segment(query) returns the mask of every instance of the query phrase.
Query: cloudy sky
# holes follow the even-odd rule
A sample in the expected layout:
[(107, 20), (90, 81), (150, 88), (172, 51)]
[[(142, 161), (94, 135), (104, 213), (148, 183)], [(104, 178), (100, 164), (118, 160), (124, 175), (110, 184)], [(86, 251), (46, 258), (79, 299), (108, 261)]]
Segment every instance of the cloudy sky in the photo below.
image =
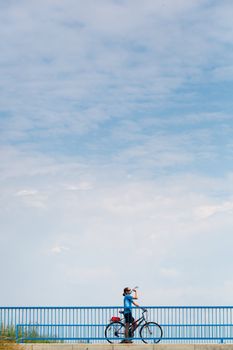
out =
[(233, 98), (233, 2), (229, 0), (26, 0), (0, 0), (0, 254), (1, 274), (0, 305), (118, 305), (122, 303), (122, 287), (139, 285), (141, 303), (145, 305), (225, 305), (233, 303), (233, 261), (232, 257), (233, 235)]

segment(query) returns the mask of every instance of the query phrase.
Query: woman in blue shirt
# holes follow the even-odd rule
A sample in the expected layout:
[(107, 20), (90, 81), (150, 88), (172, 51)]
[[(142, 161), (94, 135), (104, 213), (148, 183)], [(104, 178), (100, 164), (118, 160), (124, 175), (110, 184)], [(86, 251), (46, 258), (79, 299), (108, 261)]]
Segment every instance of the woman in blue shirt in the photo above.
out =
[[(130, 288), (126, 287), (123, 292), (124, 300), (124, 308), (125, 328), (125, 337), (126, 339), (122, 342), (131, 342), (129, 343), (133, 342), (127, 338), (129, 338), (129, 327), (131, 323), (132, 325), (132, 333), (136, 327), (136, 324), (133, 324), (134, 320), (134, 319), (132, 316), (132, 305), (134, 305), (138, 307), (139, 306), (138, 302), (133, 301), (138, 299), (137, 291), (136, 289), (132, 289), (132, 291)], [(132, 297), (132, 292), (134, 292), (134, 294)]]

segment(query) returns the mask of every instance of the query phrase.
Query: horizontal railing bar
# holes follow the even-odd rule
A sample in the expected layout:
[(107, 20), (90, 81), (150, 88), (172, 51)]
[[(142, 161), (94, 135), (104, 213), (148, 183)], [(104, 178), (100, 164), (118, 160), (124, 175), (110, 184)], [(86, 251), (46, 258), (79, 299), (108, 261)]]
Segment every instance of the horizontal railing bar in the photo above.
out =
[[(101, 326), (103, 327), (108, 325), (110, 323), (104, 324), (87, 324), (89, 323), (81, 324), (41, 324), (35, 323), (37, 324), (17, 324), (17, 327), (61, 327), (68, 327), (66, 326), (73, 327), (87, 327), (94, 326), (92, 327)], [(160, 326), (165, 327), (229, 327), (229, 326), (233, 327), (233, 324), (160, 324)]]
[[(49, 337), (20, 337), (17, 339), (22, 340), (69, 340), (106, 340), (106, 338), (104, 337), (55, 337), (57, 338)], [(175, 337), (163, 337), (162, 340), (233, 340), (233, 337), (229, 338), (219, 337), (193, 337), (188, 338), (182, 337), (181, 338)], [(153, 337), (143, 337), (144, 339), (151, 340), (156, 339)], [(141, 338), (139, 337), (133, 337), (134, 340), (141, 340)], [(108, 337), (109, 340), (114, 340), (117, 338), (112, 337)], [(118, 337), (119, 340), (125, 338), (119, 337)]]
[[(59, 309), (57, 310), (65, 309), (69, 310), (76, 309), (97, 309), (95, 310), (102, 309), (121, 309), (124, 307), (121, 305), (119, 306), (10, 306), (8, 307), (4, 306), (0, 306), (0, 310), (4, 310), (21, 309)], [(205, 309), (233, 309), (233, 306), (144, 306), (143, 304), (143, 308), (154, 309)]]
[(107, 324), (17, 324), (16, 327), (68, 327), (66, 326), (73, 327), (88, 327), (92, 326), (95, 327), (99, 326), (101, 327), (105, 327), (110, 323), (105, 323)]

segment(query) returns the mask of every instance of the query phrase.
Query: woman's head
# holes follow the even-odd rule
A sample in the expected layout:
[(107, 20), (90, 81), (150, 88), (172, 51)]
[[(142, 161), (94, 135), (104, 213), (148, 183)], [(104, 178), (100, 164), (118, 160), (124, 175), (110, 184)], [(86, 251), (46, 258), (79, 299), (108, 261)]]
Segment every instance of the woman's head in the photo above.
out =
[(131, 289), (129, 287), (125, 287), (127, 288), (124, 288), (123, 292), (123, 296), (124, 296), (131, 293)]

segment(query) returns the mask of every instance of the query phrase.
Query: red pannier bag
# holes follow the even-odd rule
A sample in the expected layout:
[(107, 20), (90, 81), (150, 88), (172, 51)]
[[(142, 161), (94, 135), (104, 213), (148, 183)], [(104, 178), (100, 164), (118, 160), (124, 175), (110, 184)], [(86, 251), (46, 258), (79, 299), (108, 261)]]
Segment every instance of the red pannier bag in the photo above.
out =
[(114, 316), (111, 317), (111, 322), (119, 322), (121, 320), (120, 317)]

